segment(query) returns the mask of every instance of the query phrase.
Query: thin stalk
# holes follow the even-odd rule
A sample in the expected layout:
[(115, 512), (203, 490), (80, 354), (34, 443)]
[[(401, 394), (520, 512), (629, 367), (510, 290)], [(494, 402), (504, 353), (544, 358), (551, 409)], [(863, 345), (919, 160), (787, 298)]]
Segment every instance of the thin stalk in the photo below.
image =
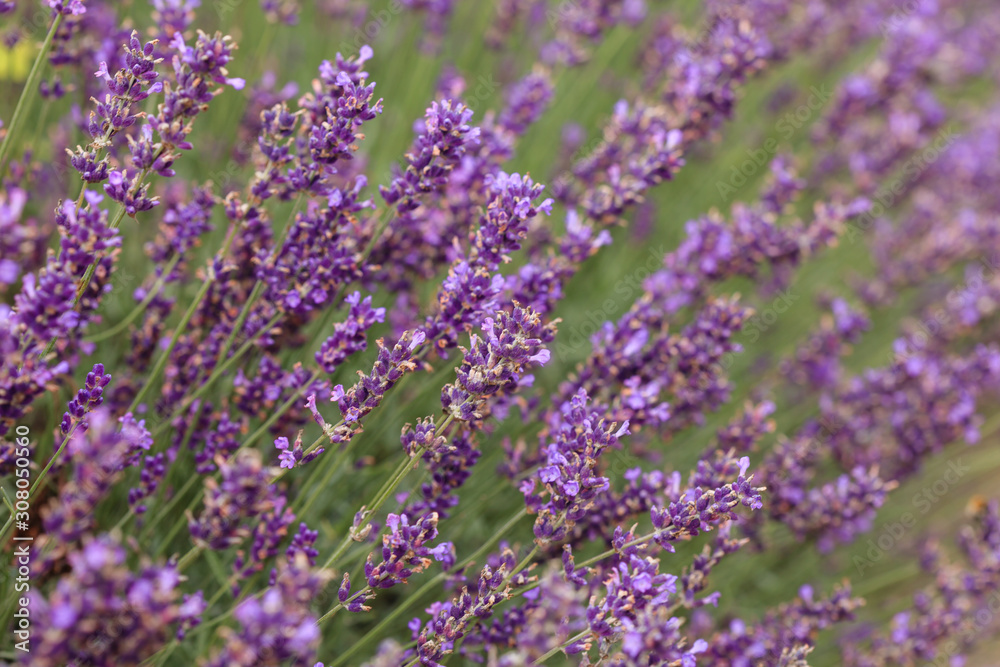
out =
[(4, 504), (8, 509), (12, 517), (15, 513), (15, 509), (11, 501), (9, 496), (4, 488), (0, 485), (0, 495), (2, 495)]
[[(172, 420), (182, 414), (196, 400), (206, 393), (216, 380), (237, 363), (253, 346), (255, 342), (264, 332), (272, 327), (283, 315), (277, 314), (256, 333), (244, 342), (238, 350), (224, 362), (216, 368), (206, 381), (199, 386), (195, 391), (185, 397), (180, 406), (152, 432), (155, 437), (163, 433), (169, 427)], [(268, 426), (281, 415), (277, 413), (267, 422)], [(313, 377), (318, 377), (318, 370)], [(306, 385), (311, 384), (311, 379)]]
[(372, 592), (372, 590), (368, 585), (342, 602), (337, 604), (316, 621), (316, 625), (319, 625), (332, 618), (339, 610), (344, 608), (351, 602), (359, 597), (366, 595)]
[[(211, 287), (216, 277), (213, 270), (209, 268), (198, 292), (176, 328), (167, 347), (160, 356), (156, 364), (149, 374), (143, 386), (134, 398), (128, 410), (134, 412), (138, 406), (157, 380), (159, 375), (169, 361), (170, 355), (194, 314)], [(225, 255), (236, 235), (236, 227), (232, 225), (228, 237), (219, 253), (220, 257)]]
[(145, 310), (149, 303), (155, 298), (162, 288), (167, 278), (176, 266), (180, 259), (179, 253), (167, 264), (159, 277), (142, 301), (122, 320), (113, 327), (102, 332), (84, 338), (84, 342), (98, 342), (114, 336), (120, 333)]
[[(381, 633), (415, 604), (427, 593), (436, 586), (443, 582), (449, 574), (462, 570), (495, 546), (502, 538), (508, 532), (526, 515), (526, 510), (522, 508), (503, 525), (500, 530), (468, 557), (447, 571), (442, 572), (429, 580), (414, 593), (393, 606), (392, 611), (362, 637), (343, 652), (328, 667), (339, 667), (362, 648), (379, 637)], [(322, 624), (324, 616), (317, 623)]]
[[(386, 500), (396, 489), (408, 473), (411, 467), (419, 463), (420, 455), (424, 449), (419, 446), (413, 454), (404, 459), (387, 482), (383, 486), (370, 508), (364, 507), (367, 516), (371, 516), (377, 513)], [(349, 532), (343, 539), (340, 544), (323, 565), (323, 569), (329, 568), (349, 547), (354, 541)], [(454, 416), (450, 414), (436, 430), (435, 438), (441, 435), (454, 420)]]
[[(351, 439), (351, 441), (331, 458), (332, 462), (328, 467), (320, 485), (320, 489), (328, 487), (349, 456), (352, 446), (356, 439)], [(293, 504), (293, 511), (295, 511), (297, 516), (306, 517), (309, 511), (320, 494), (317, 492), (311, 494), (307, 492), (317, 477), (321, 467), (317, 466), (315, 470), (305, 482), (302, 487), (303, 491), (301, 497), (309, 498), (302, 508), (296, 511)]]
[[(369, 516), (375, 513), (381, 505), (382, 500), (385, 496), (385, 491), (389, 488), (395, 488), (399, 483), (409, 470), (410, 465), (413, 463), (413, 458), (407, 456), (396, 469), (377, 494), (378, 502), (374, 503), (370, 510), (364, 505), (361, 511), (367, 511)], [(327, 560), (323, 563), (323, 569), (327, 569), (341, 557), (354, 542), (349, 532), (331, 554)]]
[(129, 507), (128, 511), (124, 514), (120, 520), (116, 523), (111, 532), (114, 533), (122, 530), (127, 521), (131, 519), (135, 514), (135, 508)]
[[(91, 280), (95, 272), (99, 262), (99, 258), (96, 258), (87, 268), (83, 277), (77, 285), (76, 293), (74, 298), (73, 307), (75, 309), (79, 303)], [(126, 213), (125, 205), (121, 205), (117, 215), (108, 228), (117, 230)], [(47, 345), (41, 356), (45, 357), (52, 352), (57, 342), (54, 337)], [(141, 173), (137, 181), (134, 189), (141, 187), (149, 170), (145, 169)], [(83, 193), (80, 194), (82, 199)]]
[[(74, 305), (78, 304), (80, 299), (87, 288), (96, 270), (99, 260), (95, 259), (88, 267), (83, 278), (77, 288), (77, 292)], [(109, 226), (111, 230), (118, 229), (126, 214), (126, 209), (124, 205), (121, 205), (115, 218)], [(148, 168), (142, 171), (137, 179), (135, 184), (132, 188), (133, 193), (137, 192), (142, 186), (149, 172)]]
[[(50, 469), (64, 449), (74, 434), (78, 426), (82, 422), (76, 421), (62, 441), (59, 447), (52, 455), (49, 460), (37, 476), (29, 489), (28, 494), (29, 501), (33, 497), (36, 491), (41, 484)], [(7, 538), (7, 532), (13, 524), (15, 515), (12, 513), (8, 518), (0, 532), (0, 543), (5, 542)]]
[(590, 629), (588, 628), (568, 640), (562, 644), (555, 647), (541, 656), (532, 663), (534, 664), (540, 664), (559, 653), (572, 644), (581, 640), (591, 633)]
[[(181, 515), (180, 521), (175, 523), (157, 548), (154, 553), (154, 557), (159, 557), (169, 545), (174, 537), (185, 525), (186, 513)], [(201, 498), (201, 494), (197, 494), (189, 504), (188, 509), (191, 510)], [(198, 547), (193, 547), (183, 558), (185, 558), (193, 552)], [(198, 477), (193, 475), (192, 480)]]
[(196, 546), (179, 560), (176, 567), (177, 567), (178, 572), (184, 572), (182, 571), (193, 562), (194, 562), (204, 549), (204, 547)]
[(34, 100), (38, 87), (38, 82), (45, 65), (55, 35), (62, 22), (64, 16), (58, 12), (54, 18), (40, 50), (36, 57), (25, 83), (12, 116), (9, 122), (6, 137), (0, 145), (0, 177), (5, 173), (13, 148), (17, 142), (28, 110)]
[(167, 505), (154, 514), (152, 519), (143, 529), (143, 536), (147, 536), (149, 531), (157, 525), (161, 517), (169, 513), (182, 496), (199, 480), (199, 475), (191, 475), (180, 490), (176, 492)]
[(530, 566), (535, 557), (537, 556), (540, 550), (537, 543), (528, 554), (507, 574), (500, 587), (502, 591), (514, 576)]

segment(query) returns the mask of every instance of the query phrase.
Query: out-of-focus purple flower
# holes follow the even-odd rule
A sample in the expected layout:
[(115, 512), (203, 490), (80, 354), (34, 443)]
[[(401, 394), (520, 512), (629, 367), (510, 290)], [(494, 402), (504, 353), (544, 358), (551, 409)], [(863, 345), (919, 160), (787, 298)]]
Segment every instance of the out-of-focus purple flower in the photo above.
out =
[(86, 429), (86, 423), (84, 419), (87, 413), (100, 406), (103, 401), (103, 391), (111, 379), (111, 374), (104, 374), (104, 365), (99, 363), (94, 366), (91, 372), (87, 374), (84, 386), (68, 404), (68, 411), (64, 413), (60, 428), (63, 435), (68, 434), (74, 423), (80, 423), (81, 428)]
[(457, 370), (457, 381), (442, 388), (442, 406), (452, 416), (461, 421), (480, 420), (485, 417), (484, 407), (490, 398), (513, 392), (524, 378), (524, 370), (532, 366), (542, 366), (550, 359), (550, 351), (543, 346), (543, 339), (548, 339), (554, 327), (544, 325), (536, 312), (515, 306), (511, 313), (499, 311), (494, 318), (488, 317), (482, 323), (483, 338), (473, 334), (469, 349), (465, 349), (461, 366)]
[(83, 0), (48, 0), (49, 7), (56, 13), (66, 15), (83, 15), (87, 11)]
[(821, 552), (830, 552), (837, 543), (849, 543), (858, 535), (870, 530), (877, 511), (885, 502), (888, 492), (897, 486), (896, 482), (883, 480), (879, 475), (877, 466), (867, 470), (859, 465), (848, 474), (843, 474), (835, 481), (811, 490), (805, 497), (785, 518), (786, 523), (801, 536), (819, 534), (817, 546)]
[(274, 508), (276, 500), (267, 469), (263, 467), (258, 453), (251, 451), (244, 451), (231, 462), (221, 460), (217, 461), (222, 479), (207, 478), (205, 482), (204, 508), (196, 515), (189, 518), (188, 526), (192, 537), (198, 543), (214, 549), (224, 549), (241, 542), (251, 531), (249, 524)]
[(299, 4), (296, 0), (260, 0), (261, 8), (270, 22), (275, 23), (279, 22), (288, 25), (296, 25), (298, 22), (300, 9)]
[(82, 536), (92, 530), (95, 523), (94, 513), (98, 504), (105, 499), (113, 484), (125, 468), (134, 465), (150, 445), (149, 432), (129, 415), (115, 421), (108, 412), (106, 405), (88, 414), (88, 429), (73, 431), (66, 443), (66, 450), (72, 470), (71, 476), (61, 487), (58, 495), (41, 510), (46, 536), (52, 547), (46, 555), (43, 570), (55, 562), (59, 555), (70, 551)]
[(508, 91), (506, 105), (497, 119), (497, 123), (505, 129), (516, 134), (523, 134), (541, 115), (550, 102), (553, 95), (553, 87), (550, 79), (544, 72), (534, 72), (517, 81)]
[(233, 595), (239, 595), (241, 588), (240, 582), (245, 580), (254, 573), (263, 570), (268, 560), (277, 556), (280, 551), (280, 546), (295, 518), (285, 496), (277, 494), (271, 509), (259, 517), (253, 528), (249, 548), (239, 550), (233, 564), (234, 574), (237, 579), (233, 589)]
[(21, 292), (15, 296), (18, 324), (37, 340), (43, 342), (62, 338), (79, 323), (79, 315), (75, 310), (76, 283), (72, 276), (58, 270), (43, 269), (37, 276), (29, 274), (24, 277)]
[(728, 630), (719, 632), (708, 639), (707, 651), (698, 657), (698, 667), (730, 667), (734, 665), (754, 665), (753, 660), (778, 663), (786, 650), (801, 646), (812, 646), (816, 632), (835, 624), (853, 620), (855, 610), (861, 606), (863, 600), (852, 597), (849, 587), (838, 587), (828, 598), (816, 599), (810, 586), (802, 586), (798, 599), (771, 610), (755, 624), (749, 625), (739, 618), (731, 620)]
[(181, 578), (175, 567), (144, 564), (136, 571), (126, 566), (126, 551), (107, 535), (85, 541), (80, 549), (68, 554), (70, 572), (59, 579), (54, 589), (46, 595), (34, 590), (30, 592), (31, 608), (40, 612), (36, 624), (40, 634), (32, 643), (30, 664), (48, 667), (60, 665), (83, 664), (105, 667), (126, 664), (137, 664), (162, 647), (172, 638), (173, 631), (193, 626), (203, 609), (189, 600), (180, 601)]
[(404, 172), (396, 176), (388, 187), (380, 187), (380, 192), (387, 203), (395, 206), (400, 214), (413, 210), (419, 205), (417, 200), (420, 195), (445, 186), (447, 176), (458, 164), (469, 147), (479, 142), (480, 128), (469, 125), (473, 112), (460, 102), (450, 100), (434, 101), (427, 110), (418, 136), (407, 156), (407, 165)]
[(793, 359), (786, 360), (781, 367), (782, 373), (792, 382), (799, 385), (806, 385), (816, 390), (832, 390), (840, 379), (841, 368), (840, 359), (870, 326), (870, 322), (864, 313), (851, 307), (842, 299), (834, 299), (831, 304), (831, 314), (824, 317), (818, 330), (814, 332), (806, 342), (797, 349)]
[(175, 33), (183, 33), (189, 28), (194, 19), (196, 9), (201, 6), (201, 0), (150, 0), (154, 10), (153, 19), (160, 32), (160, 39), (165, 43), (169, 42)]
[(319, 552), (314, 546), (319, 534), (317, 530), (311, 530), (305, 522), (301, 522), (286, 551), (286, 557), (293, 562), (296, 556), (299, 552), (305, 556), (310, 565), (315, 565)]
[(309, 601), (326, 583), (329, 576), (311, 571), (303, 555), (290, 562), (279, 562), (273, 584), (264, 590), (263, 595), (248, 597), (237, 606), (233, 615), (238, 624), (238, 631), (228, 628), (223, 631), (225, 645), (207, 664), (211, 667), (226, 667), (257, 663), (262, 655), (268, 655), (275, 663), (297, 667), (310, 667), (315, 664), (316, 651), (320, 638), (320, 629), (309, 607)]
[(949, 557), (940, 545), (930, 543), (925, 549), (920, 560), (934, 582), (914, 594), (912, 605), (894, 616), (888, 630), (843, 641), (844, 664), (850, 667), (871, 667), (937, 659), (950, 654), (953, 664), (961, 664), (965, 658), (952, 647), (959, 646), (959, 637), (967, 637), (970, 612), (980, 625), (1000, 588), (1000, 512), (994, 499), (975, 508), (970, 521), (961, 527), (957, 541), (962, 559)]
[(765, 434), (773, 432), (775, 428), (775, 422), (767, 417), (775, 412), (776, 406), (772, 401), (762, 401), (756, 404), (748, 402), (739, 417), (731, 422), (725, 427), (718, 430), (716, 436), (717, 448), (723, 451), (734, 450), (738, 453), (747, 453), (754, 447)]

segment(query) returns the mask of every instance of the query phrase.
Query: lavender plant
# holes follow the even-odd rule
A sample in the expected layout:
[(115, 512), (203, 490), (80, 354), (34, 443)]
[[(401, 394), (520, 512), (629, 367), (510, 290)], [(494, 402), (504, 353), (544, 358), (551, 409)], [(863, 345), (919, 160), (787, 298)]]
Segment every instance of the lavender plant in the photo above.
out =
[(709, 0), (695, 8), (636, 0), (218, 2), (1, 1), (8, 97), (0, 106), (0, 461), (3, 664), (96, 666), (591, 665), (772, 667), (990, 665), (1000, 573), (996, 404), (1000, 385), (997, 158), (1000, 14), (990, 2), (945, 0)]

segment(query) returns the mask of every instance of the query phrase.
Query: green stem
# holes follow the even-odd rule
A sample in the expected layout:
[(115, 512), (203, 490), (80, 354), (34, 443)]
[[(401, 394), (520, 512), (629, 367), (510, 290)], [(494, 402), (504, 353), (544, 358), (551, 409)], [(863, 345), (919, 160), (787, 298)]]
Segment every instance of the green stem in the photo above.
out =
[[(493, 537), (482, 545), (472, 554), (461, 562), (445, 572), (440, 573), (428, 581), (413, 594), (408, 596), (393, 607), (392, 611), (362, 637), (348, 648), (331, 663), (328, 667), (339, 667), (362, 648), (379, 637), (381, 633), (421, 599), (427, 593), (436, 586), (443, 582), (449, 574), (462, 570), (495, 546), (502, 538), (508, 532), (526, 515), (526, 509), (521, 509), (505, 523)], [(322, 622), (322, 617), (318, 623)]]
[(54, 18), (40, 50), (35, 59), (19, 98), (13, 114), (9, 122), (6, 137), (0, 145), (0, 177), (5, 173), (13, 149), (17, 141), (24, 119), (38, 89), (38, 81), (44, 68), (54, 37), (63, 19), (63, 15), (59, 12)]
[(150, 302), (155, 298), (162, 288), (167, 278), (176, 266), (180, 259), (180, 255), (175, 255), (173, 259), (165, 266), (160, 276), (141, 302), (121, 321), (112, 328), (82, 339), (87, 342), (98, 342), (114, 336), (121, 332), (144, 311)]
[(332, 608), (316, 621), (316, 625), (320, 625), (334, 616), (338, 611), (346, 606), (351, 602), (359, 597), (366, 595), (372, 592), (372, 590), (368, 585), (350, 597), (342, 603), (339, 603)]
[[(214, 370), (207, 380), (203, 383), (192, 393), (188, 395), (177, 409), (153, 431), (154, 438), (170, 427), (170, 422), (188, 409), (193, 402), (206, 393), (217, 379), (233, 366), (253, 347), (255, 342), (264, 332), (268, 330), (281, 318), (282, 314), (276, 315), (257, 332), (241, 345), (236, 352)], [(268, 427), (281, 415), (277, 413), (266, 423)], [(314, 380), (311, 380), (303, 386), (307, 386)], [(312, 379), (319, 376), (317, 371)]]
[[(99, 262), (99, 258), (96, 258), (88, 267), (83, 278), (77, 288), (76, 297), (74, 303), (74, 307), (78, 304), (81, 297), (86, 290)], [(119, 211), (109, 227), (113, 230), (118, 229), (126, 214), (126, 208), (124, 204), (119, 207)], [(133, 193), (138, 191), (142, 186), (150, 170), (144, 169), (140, 174), (132, 188)]]
[(135, 508), (129, 507), (128, 511), (124, 514), (120, 520), (116, 523), (111, 532), (116, 532), (121, 531), (128, 520), (132, 518), (135, 514)]
[[(378, 496), (379, 502), (374, 503), (370, 509), (363, 506), (361, 511), (365, 511), (369, 517), (374, 514), (380, 507), (385, 496), (385, 489), (398, 485), (399, 483), (409, 470), (410, 465), (413, 463), (413, 458), (407, 457), (400, 464), (380, 490)], [(344, 554), (354, 541), (349, 530), (348, 534), (344, 537), (339, 545), (324, 563), (321, 569), (328, 569)]]
[[(81, 422), (78, 419), (73, 425), (57, 449), (35, 479), (28, 491), (28, 495), (29, 499), (34, 497), (35, 492), (41, 484), (48, 472), (59, 456), (63, 451), (75, 432), (78, 426)], [(0, 530), (0, 543), (5, 542), (7, 537), (7, 532), (13, 524), (14, 518), (13, 512)]]
[[(134, 412), (145, 396), (153, 387), (169, 360), (170, 355), (194, 314), (213, 284), (216, 277), (213, 270), (209, 268), (199, 290), (175, 330), (167, 347), (160, 356), (156, 364), (148, 376), (145, 383), (134, 398), (128, 410)], [(219, 256), (225, 255), (236, 235), (236, 227), (232, 226), (223, 247), (219, 252)]]
[[(185, 525), (186, 513), (181, 515), (180, 520), (173, 525), (163, 540), (154, 552), (154, 557), (159, 557), (169, 545), (174, 537)], [(197, 494), (188, 505), (188, 510), (193, 510), (194, 507), (201, 498), (201, 494)], [(184, 556), (186, 557), (196, 549), (194, 548)], [(193, 476), (192, 479), (197, 478)]]
[(2, 495), (4, 504), (8, 509), (12, 517), (15, 513), (15, 509), (11, 501), (9, 496), (6, 491), (1, 485), (0, 488), (0, 495)]
[(508, 573), (500, 587), (500, 590), (503, 590), (514, 576), (527, 568), (538, 554), (540, 550), (537, 543), (528, 554)]
[(195, 546), (180, 559), (177, 564), (177, 569), (180, 573), (195, 560), (200, 555), (204, 548), (200, 546)]
[(583, 639), (592, 631), (588, 628), (565, 642), (555, 647), (538, 658), (531, 664), (540, 664), (559, 653), (572, 644)]
[(147, 536), (149, 531), (158, 524), (160, 518), (170, 512), (174, 506), (183, 496), (199, 479), (199, 475), (191, 475), (180, 490), (176, 492), (164, 508), (154, 514), (154, 516), (150, 522), (143, 527), (143, 537)]
[[(384, 503), (392, 494), (406, 476), (412, 466), (418, 464), (420, 460), (420, 455), (423, 451), (423, 447), (418, 447), (413, 454), (404, 459), (380, 490), (370, 508), (362, 507), (367, 517), (376, 514)], [(323, 565), (323, 569), (329, 568), (349, 547), (354, 540), (349, 532), (343, 539), (340, 544)], [(450, 414), (437, 429), (435, 433), (435, 438), (441, 435), (454, 420), (454, 416)]]
[[(331, 457), (331, 462), (328, 466), (319, 488), (328, 488), (336, 473), (341, 470), (342, 466), (349, 456), (353, 445), (356, 440), (352, 438), (341, 450)], [(293, 511), (300, 517), (304, 519), (315, 502), (320, 496), (319, 489), (313, 493), (308, 492), (322, 468), (319, 465), (302, 486), (303, 492), (299, 497), (304, 497), (308, 499), (304, 505), (297, 512), (293, 502)]]

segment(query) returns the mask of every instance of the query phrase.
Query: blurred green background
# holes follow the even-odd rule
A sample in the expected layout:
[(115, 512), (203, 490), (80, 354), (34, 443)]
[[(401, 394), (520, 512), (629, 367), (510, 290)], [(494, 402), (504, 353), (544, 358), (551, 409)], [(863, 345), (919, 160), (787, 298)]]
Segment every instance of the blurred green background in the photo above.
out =
[[(388, 16), (373, 39), (364, 41), (349, 20), (336, 21), (307, 2), (297, 27), (266, 23), (257, 2), (247, 0), (204, 1), (194, 26), (230, 32), (241, 47), (229, 72), (254, 83), (265, 70), (277, 74), (277, 88), (292, 80), (305, 93), (321, 61), (370, 42), (376, 54), (366, 67), (385, 102), (385, 114), (369, 124), (362, 146), (372, 194), (412, 141), (412, 123), (433, 98), (436, 80), (445, 64), (453, 64), (467, 80), (466, 99), (477, 115), (500, 108), (505, 86), (532, 70), (536, 48), (525, 36), (515, 36), (504, 52), (487, 49), (483, 37), (493, 19), (492, 2), (460, 2), (439, 54), (418, 48), (425, 31), (420, 14), (389, 14), (389, 2), (370, 2), (370, 17)], [(970, 497), (996, 491), (1000, 458), (994, 417), (975, 448), (959, 444), (931, 460), (923, 474), (895, 491), (879, 515), (874, 532), (824, 557), (783, 530), (771, 531), (772, 548), (760, 555), (745, 551), (723, 562), (711, 579), (723, 594), (718, 615), (737, 614), (748, 620), (790, 597), (806, 582), (823, 592), (846, 577), (868, 602), (859, 617), (881, 624), (910, 603), (911, 592), (926, 580), (917, 567), (914, 548), (929, 533), (948, 543)], [(629, 227), (613, 230), (615, 242), (598, 253), (573, 280), (557, 314), (563, 319), (553, 361), (538, 377), (543, 387), (554, 388), (590, 350), (569, 342), (592, 310), (614, 294), (614, 286), (647, 260), (651, 249), (676, 247), (686, 221), (714, 209), (728, 211), (716, 184), (771, 137), (804, 168), (815, 155), (807, 125), (787, 136), (776, 127), (785, 110), (803, 103), (814, 85), (833, 89), (844, 75), (870, 61), (875, 44), (838, 62), (799, 59), (771, 69), (750, 83), (718, 142), (697, 147), (676, 179), (653, 190), (651, 200), (653, 224), (646, 238), (636, 238)], [(688, 471), (719, 427), (733, 417), (747, 398), (771, 395), (778, 407), (776, 434), (791, 433), (817, 410), (773, 381), (775, 366), (819, 323), (812, 297), (822, 291), (849, 297), (851, 281), (871, 273), (870, 259), (863, 241), (843, 244), (804, 265), (789, 290), (800, 299), (755, 341), (739, 336), (746, 349), (732, 365), (733, 399), (701, 428), (688, 430), (662, 446), (662, 469)], [(578, 123), (594, 141), (617, 99), (641, 94), (635, 71), (648, 25), (635, 30), (619, 27), (608, 33), (587, 64), (558, 74), (554, 102), (519, 144), (508, 171), (528, 172), (543, 184), (551, 179), (565, 123)], [(353, 449), (373, 464), (330, 481), (302, 518), (321, 531), (319, 548), (324, 554), (341, 538), (366, 490), (378, 487), (397, 463), (399, 427), (436, 410), (440, 386), (453, 377), (450, 365), (437, 373), (409, 378), (390, 397)], [(496, 435), (482, 439), (484, 456), (464, 490), (456, 516), (442, 523), (442, 536), (455, 541), (460, 559), (490, 537), (520, 504), (520, 493), (494, 472), (501, 453)], [(178, 160), (176, 180), (220, 180), (247, 99), (228, 89), (197, 122), (191, 140), (197, 149)], [(141, 247), (155, 236), (157, 210), (124, 223), (120, 275), (125, 277), (103, 306), (106, 328), (133, 309), (130, 293), (150, 271)], [(340, 614), (327, 629), (321, 660), (337, 656), (428, 577), (422, 574), (407, 587), (380, 593), (369, 615)], [(885, 364), (902, 319), (913, 308), (913, 295), (896, 306), (872, 313), (873, 326), (846, 361), (852, 371)], [(917, 514), (920, 522), (880, 559), (860, 573), (855, 564), (882, 530), (906, 512)], [(915, 511), (913, 495), (942, 476), (950, 461), (959, 459), (972, 470), (925, 514)], [(8, 117), (25, 70), (18, 62), (32, 54), (23, 50), (0, 59), (0, 115)], [(213, 591), (220, 564), (209, 557), (191, 569), (190, 577)], [(822, 636), (811, 662), (818, 667), (840, 664), (833, 637)], [(126, 350), (120, 339), (102, 343), (92, 358), (113, 369)], [(36, 403), (36, 419), (60, 414), (74, 387)], [(663, 560), (663, 570), (677, 573), (706, 541), (702, 539)], [(715, 293), (740, 292), (749, 306), (766, 307), (748, 281), (731, 281)], [(667, 7), (694, 25), (701, 9), (692, 2), (651, 2), (656, 9)], [(122, 2), (120, 17), (136, 17), (138, 29), (149, 28), (147, 4)], [(767, 169), (761, 168), (733, 199), (753, 202)], [(308, 361), (327, 332), (316, 332), (311, 345), (286, 355), (285, 362)], [(220, 245), (225, 226), (217, 216), (215, 232), (200, 248), (207, 258)], [(354, 368), (370, 368), (374, 345), (335, 381), (349, 381)], [(995, 665), (994, 646), (984, 646), (968, 665)], [(530, 519), (510, 533), (510, 540), (524, 544), (531, 540)], [(423, 604), (401, 618), (392, 636), (408, 640), (405, 623)], [(274, 206), (272, 218), (282, 224), (290, 212), (291, 203)], [(512, 418), (500, 434), (533, 431)], [(186, 535), (165, 546), (168, 553), (187, 551)], [(115, 524), (122, 507), (107, 505), (106, 526)], [(251, 175), (248, 168), (232, 176), (230, 187), (245, 183)], [(191, 662), (183, 645), (170, 664)], [(777, 95), (786, 98), (788, 106), (776, 112), (771, 106)], [(292, 490), (309, 474), (308, 468), (292, 477)], [(391, 295), (379, 294), (375, 301), (391, 308)], [(56, 106), (43, 112), (53, 120), (64, 110)], [(616, 318), (632, 304), (618, 299)], [(805, 216), (812, 206), (808, 195), (800, 204)], [(151, 546), (159, 547), (164, 535), (157, 531)], [(969, 90), (967, 99), (976, 100), (984, 91)], [(319, 433), (307, 426), (306, 443)], [(415, 474), (406, 484), (414, 488), (420, 481)], [(562, 210), (551, 217), (559, 229)], [(175, 474), (171, 482), (179, 485), (185, 477)], [(424, 603), (442, 597), (438, 589)], [(190, 298), (198, 286), (189, 282)]]

